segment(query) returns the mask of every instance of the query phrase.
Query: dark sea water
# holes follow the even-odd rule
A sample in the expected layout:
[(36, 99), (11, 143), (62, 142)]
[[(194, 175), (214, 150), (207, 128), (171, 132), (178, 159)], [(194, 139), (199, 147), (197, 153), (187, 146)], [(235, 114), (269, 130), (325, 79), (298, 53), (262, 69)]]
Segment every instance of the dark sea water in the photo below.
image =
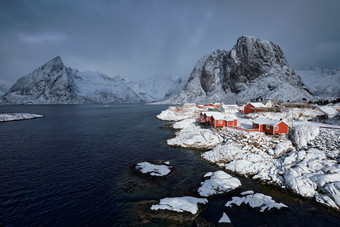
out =
[[(175, 148), (165, 146), (165, 140), (173, 136), (174, 131), (162, 127), (168, 123), (157, 120), (155, 116), (168, 107), (137, 104), (112, 104), (107, 105), (43, 105), (21, 106), (0, 106), (0, 112), (26, 112), (46, 115), (46, 118), (4, 123), (0, 123), (0, 226), (127, 226), (140, 224), (135, 209), (135, 203), (144, 200), (159, 199), (170, 196), (190, 195), (198, 186), (204, 173), (218, 170), (218, 168), (200, 159), (200, 151)], [(288, 210), (261, 213), (246, 206), (228, 208), (224, 209), (235, 226), (340, 226), (339, 214), (310, 200), (301, 198), (275, 187), (266, 185), (239, 177), (243, 185), (241, 189), (221, 197), (209, 199), (209, 207), (199, 215), (210, 222), (216, 224), (222, 215), (224, 204), (234, 196), (245, 190), (252, 190), (272, 196), (278, 202), (282, 202), (289, 206)], [(138, 162), (147, 160), (168, 160), (174, 168), (174, 173), (165, 179), (155, 180), (138, 176), (131, 171), (131, 166)], [(150, 226), (160, 224), (154, 221)]]

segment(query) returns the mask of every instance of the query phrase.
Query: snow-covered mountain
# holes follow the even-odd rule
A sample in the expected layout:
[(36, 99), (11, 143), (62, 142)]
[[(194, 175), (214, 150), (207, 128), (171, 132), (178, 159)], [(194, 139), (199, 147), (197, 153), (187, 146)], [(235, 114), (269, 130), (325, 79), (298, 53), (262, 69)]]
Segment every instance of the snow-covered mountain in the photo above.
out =
[(164, 76), (154, 75), (149, 77), (141, 79), (137, 81), (132, 81), (128, 82), (128, 84), (141, 98), (147, 102), (151, 102), (163, 100), (170, 97), (171, 96), (181, 88), (184, 86), (185, 80), (184, 82), (181, 78), (175, 79), (174, 79), (170, 76)]
[(4, 93), (5, 95), (5, 91), (6, 93), (8, 89), (7, 85), (3, 84), (0, 84), (0, 98)]
[(71, 68), (65, 67), (60, 57), (56, 57), (25, 76), (21, 77), (2, 97), (2, 103), (17, 104), (66, 104), (89, 103), (106, 103), (110, 102), (121, 103), (134, 103), (143, 101), (132, 89), (127, 86), (125, 80), (120, 78), (119, 76), (111, 78), (104, 74), (97, 72), (80, 72), (77, 70)]
[(322, 98), (340, 98), (340, 68), (335, 70), (329, 69), (330, 68), (309, 67), (311, 68), (300, 70), (295, 70), (300, 76), (302, 80), (308, 88), (313, 94)]
[(245, 102), (255, 98), (267, 98), (286, 101), (299, 100), (305, 99), (309, 100), (314, 97), (305, 86), (298, 75), (290, 68), (286, 59), (280, 47), (271, 42), (252, 37), (244, 36), (237, 39), (236, 45), (229, 51), (217, 50), (201, 58), (193, 70), (185, 86), (176, 93), (170, 98), (160, 103), (176, 103), (194, 102), (198, 103), (215, 102), (222, 102), (226, 103), (239, 102)]

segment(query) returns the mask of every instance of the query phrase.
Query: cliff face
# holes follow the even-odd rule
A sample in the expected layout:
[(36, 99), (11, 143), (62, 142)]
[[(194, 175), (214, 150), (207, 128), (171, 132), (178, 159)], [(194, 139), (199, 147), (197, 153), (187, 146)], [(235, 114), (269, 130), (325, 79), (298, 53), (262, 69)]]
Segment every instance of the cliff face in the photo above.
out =
[(102, 73), (94, 72), (80, 72), (77, 70), (71, 68), (65, 67), (60, 57), (56, 57), (37, 69), (23, 77), (22, 77), (2, 96), (2, 103), (15, 104), (66, 104), (89, 103), (125, 102), (142, 102), (138, 95), (127, 86), (124, 80), (119, 77), (111, 78)]
[(184, 88), (180, 90), (172, 97), (162, 103), (204, 102), (223, 102), (227, 103), (240, 101), (245, 102), (251, 99), (261, 97), (282, 100), (299, 100), (312, 98), (312, 94), (306, 89), (299, 76), (290, 68), (286, 59), (280, 47), (271, 42), (251, 37), (242, 36), (238, 39), (236, 44), (230, 51), (218, 50), (200, 59), (195, 67)]

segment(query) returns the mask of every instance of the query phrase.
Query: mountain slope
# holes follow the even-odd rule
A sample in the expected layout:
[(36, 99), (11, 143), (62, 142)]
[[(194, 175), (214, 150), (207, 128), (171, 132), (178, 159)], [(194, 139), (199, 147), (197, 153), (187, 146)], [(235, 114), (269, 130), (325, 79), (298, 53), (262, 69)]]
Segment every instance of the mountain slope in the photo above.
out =
[(301, 77), (302, 80), (313, 94), (320, 97), (329, 98), (339, 98), (340, 96), (340, 69), (332, 70), (327, 68), (311, 67), (312, 68), (301, 70), (295, 70)]
[(184, 84), (183, 80), (181, 78), (177, 79), (174, 79), (170, 76), (164, 76), (155, 75), (147, 77), (146, 79), (141, 79), (137, 81), (131, 81), (127, 83), (129, 87), (131, 87), (141, 98), (147, 102), (150, 102), (162, 100), (166, 98), (168, 98), (181, 88)]
[(118, 77), (112, 78), (100, 73), (90, 72), (80, 72), (77, 70), (65, 67), (60, 57), (56, 57), (37, 69), (23, 77), (22, 77), (2, 96), (2, 103), (19, 104), (66, 104), (89, 103), (125, 102), (139, 102), (143, 101), (125, 84), (125, 81)]
[(313, 96), (306, 88), (301, 79), (289, 66), (287, 61), (280, 47), (271, 42), (251, 37), (242, 36), (237, 41), (236, 45), (229, 51), (219, 50), (215, 51), (208, 55), (202, 57), (198, 62), (191, 74), (185, 86), (173, 96), (161, 103), (172, 103), (197, 102), (203, 103), (210, 102), (222, 102), (226, 103), (237, 102), (246, 102), (254, 98), (267, 98), (281, 100), (294, 100), (311, 99)]
[(0, 97), (7, 92), (8, 88), (5, 84), (0, 84)]

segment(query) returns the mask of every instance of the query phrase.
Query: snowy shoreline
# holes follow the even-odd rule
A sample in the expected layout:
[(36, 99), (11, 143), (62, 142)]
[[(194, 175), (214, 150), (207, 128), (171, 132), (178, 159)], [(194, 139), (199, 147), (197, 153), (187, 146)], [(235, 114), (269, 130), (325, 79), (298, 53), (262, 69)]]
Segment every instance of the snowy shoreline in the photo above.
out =
[(15, 121), (26, 120), (38, 118), (42, 118), (45, 116), (41, 115), (28, 113), (0, 113), (0, 122), (6, 122)]
[[(201, 154), (201, 157), (211, 163), (219, 166), (228, 172), (232, 172), (242, 176), (270, 184), (276, 185), (289, 190), (302, 197), (311, 198), (324, 205), (340, 210), (340, 166), (339, 161), (340, 149), (338, 140), (340, 137), (340, 132), (339, 127), (325, 128), (323, 124), (307, 122), (294, 122), (294, 127), (288, 138), (283, 136), (276, 136), (266, 135), (260, 132), (245, 132), (240, 130), (229, 128), (225, 128), (218, 130), (200, 127), (195, 122), (195, 117), (198, 113), (192, 108), (186, 108), (184, 116), (174, 107), (169, 108), (156, 117), (161, 120), (172, 121), (177, 121), (173, 125), (173, 129), (181, 129), (175, 134), (175, 138), (169, 139), (166, 143), (171, 146), (179, 146), (184, 148), (211, 149)], [(251, 119), (240, 119), (240, 124), (251, 124)], [(273, 114), (272, 118), (283, 117)]]

